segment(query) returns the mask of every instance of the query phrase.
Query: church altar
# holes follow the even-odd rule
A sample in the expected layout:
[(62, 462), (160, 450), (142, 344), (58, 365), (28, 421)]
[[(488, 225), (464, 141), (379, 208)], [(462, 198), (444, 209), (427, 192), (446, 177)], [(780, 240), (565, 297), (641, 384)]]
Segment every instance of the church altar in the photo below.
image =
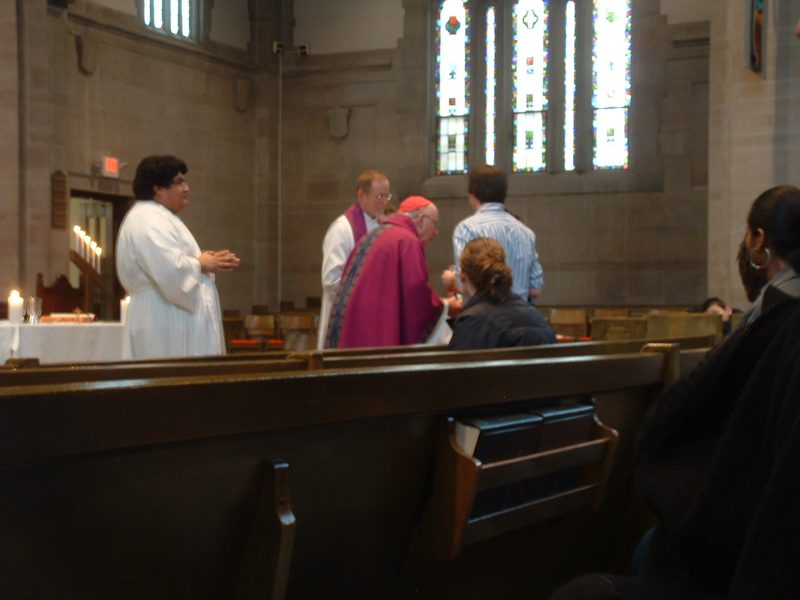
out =
[(40, 364), (57, 363), (107, 362), (122, 360), (123, 331), (124, 325), (118, 322), (66, 323), (49, 323), (12, 325), (8, 320), (0, 321), (0, 365), (10, 358), (39, 358)]

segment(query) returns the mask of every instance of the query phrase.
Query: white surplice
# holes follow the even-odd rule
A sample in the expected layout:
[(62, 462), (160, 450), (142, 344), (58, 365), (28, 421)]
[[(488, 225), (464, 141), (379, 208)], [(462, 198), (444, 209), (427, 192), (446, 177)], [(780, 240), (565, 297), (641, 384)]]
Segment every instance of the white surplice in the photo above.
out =
[(201, 252), (196, 240), (181, 219), (156, 201), (139, 199), (126, 215), (120, 228), (116, 251), (116, 263), (118, 277), (131, 298), (126, 317), (123, 352), (123, 358), (132, 359), (224, 354), (225, 349), (220, 306), (213, 275), (202, 273), (198, 257)]
[[(321, 276), (323, 290), (318, 331), (317, 350), (324, 349), (328, 323), (333, 301), (339, 285), (346, 261), (355, 246), (355, 242), (351, 224), (344, 214), (333, 221), (329, 227), (324, 238), (322, 247), (323, 257)], [(366, 227), (368, 232), (377, 227), (379, 221), (364, 213)]]

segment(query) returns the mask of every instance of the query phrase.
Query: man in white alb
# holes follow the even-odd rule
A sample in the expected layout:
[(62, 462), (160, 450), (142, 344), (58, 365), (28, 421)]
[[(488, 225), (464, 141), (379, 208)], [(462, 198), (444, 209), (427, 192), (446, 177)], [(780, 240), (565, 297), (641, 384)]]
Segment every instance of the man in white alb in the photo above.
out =
[(390, 185), (386, 175), (374, 170), (367, 170), (359, 176), (356, 188), (357, 200), (329, 226), (323, 241), (323, 257), (321, 277), (323, 290), (317, 346), (321, 351), (324, 347), (332, 303), (340, 282), (345, 263), (358, 240), (378, 225), (378, 218), (383, 216), (386, 205), (391, 200)]
[(124, 336), (123, 357), (127, 359), (154, 358), (225, 354), (225, 345), (218, 294), (214, 282), (214, 273), (231, 271), (239, 266), (239, 258), (227, 249), (201, 252), (196, 240), (177, 214), (187, 206), (189, 188), (185, 176), (188, 170), (184, 161), (172, 156), (148, 156), (139, 163), (133, 184), (133, 190), (137, 201), (124, 218), (120, 228), (116, 250), (116, 263), (118, 277), (131, 298), (127, 311)]

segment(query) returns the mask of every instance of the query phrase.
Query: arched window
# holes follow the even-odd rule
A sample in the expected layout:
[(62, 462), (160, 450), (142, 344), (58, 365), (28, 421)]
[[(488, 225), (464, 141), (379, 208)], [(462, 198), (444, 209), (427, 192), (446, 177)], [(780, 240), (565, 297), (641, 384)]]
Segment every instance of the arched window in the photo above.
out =
[(435, 5), (436, 24), (434, 84), (436, 95), (436, 175), (468, 173), (470, 167), (484, 162), (522, 173), (628, 169), (629, 144), (628, 120), (631, 97), (631, 0), (438, 0)]

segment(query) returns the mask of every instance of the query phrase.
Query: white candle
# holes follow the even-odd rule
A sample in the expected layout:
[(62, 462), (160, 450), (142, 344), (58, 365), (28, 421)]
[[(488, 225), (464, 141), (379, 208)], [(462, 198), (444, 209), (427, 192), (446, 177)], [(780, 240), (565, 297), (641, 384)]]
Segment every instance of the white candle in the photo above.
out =
[(126, 321), (126, 315), (128, 306), (130, 302), (130, 296), (126, 296), (126, 297), (120, 300), (120, 322), (124, 324)]
[(77, 253), (79, 253), (80, 235), (81, 229), (77, 224), (73, 228), (74, 235), (72, 237), (72, 242), (71, 246), (73, 250)]
[(96, 241), (90, 241), (90, 263), (93, 269), (97, 272), (97, 267), (98, 259), (96, 251), (97, 247), (98, 247)]
[(78, 253), (81, 257), (85, 259), (85, 241), (86, 235), (84, 231), (80, 230), (79, 234), (78, 234), (80, 238), (79, 249)]
[(13, 324), (17, 324), (22, 323), (23, 315), (23, 299), (17, 290), (12, 290), (8, 298), (8, 313), (9, 321)]
[(97, 265), (96, 270), (98, 274), (101, 274), (101, 261), (102, 249), (99, 245), (95, 249), (96, 256), (97, 260)]
[(87, 263), (91, 264), (92, 260), (91, 255), (92, 257), (92, 251), (90, 246), (93, 239), (87, 234), (84, 239), (84, 258)]

